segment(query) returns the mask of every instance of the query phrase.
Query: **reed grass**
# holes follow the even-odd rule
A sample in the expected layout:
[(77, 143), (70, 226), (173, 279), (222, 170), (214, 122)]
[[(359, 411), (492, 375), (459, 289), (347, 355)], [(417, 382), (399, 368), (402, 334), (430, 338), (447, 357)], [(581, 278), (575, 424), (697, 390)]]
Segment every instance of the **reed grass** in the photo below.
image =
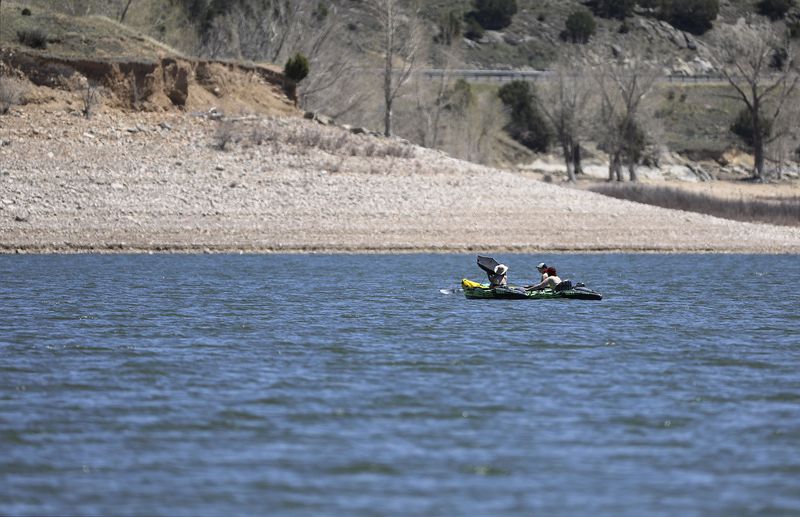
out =
[(789, 197), (777, 199), (728, 199), (695, 192), (689, 192), (676, 188), (661, 186), (626, 183), (628, 184), (605, 184), (593, 186), (588, 190), (612, 197), (667, 208), (701, 213), (732, 220), (790, 226), (800, 226), (800, 197)]

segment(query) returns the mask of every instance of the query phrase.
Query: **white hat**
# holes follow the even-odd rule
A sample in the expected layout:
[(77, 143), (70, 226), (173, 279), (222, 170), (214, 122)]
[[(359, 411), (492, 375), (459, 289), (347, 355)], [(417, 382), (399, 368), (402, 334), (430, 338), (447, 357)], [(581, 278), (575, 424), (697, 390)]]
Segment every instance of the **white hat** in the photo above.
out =
[(543, 262), (541, 262), (536, 266), (538, 270), (539, 269), (545, 268), (547, 267), (545, 263)]
[(494, 269), (495, 274), (504, 274), (508, 271), (508, 267), (502, 264), (498, 264)]

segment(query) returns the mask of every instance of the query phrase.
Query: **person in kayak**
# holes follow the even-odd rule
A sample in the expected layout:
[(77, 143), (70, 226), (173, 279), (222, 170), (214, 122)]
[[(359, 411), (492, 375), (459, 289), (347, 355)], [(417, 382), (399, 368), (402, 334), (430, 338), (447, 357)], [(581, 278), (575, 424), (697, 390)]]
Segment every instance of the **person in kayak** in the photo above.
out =
[(554, 288), (563, 281), (560, 279), (555, 268), (548, 266), (544, 263), (540, 263), (537, 268), (542, 275), (542, 279), (540, 283), (533, 285), (525, 286), (525, 289), (530, 290), (542, 290), (548, 288)]
[(540, 262), (536, 267), (541, 276), (540, 281), (543, 281), (549, 276), (547, 272), (548, 267), (545, 262)]
[(507, 284), (507, 275), (508, 267), (503, 264), (498, 264), (494, 269), (493, 273), (487, 273), (490, 283), (490, 287), (496, 287), (501, 286), (505, 287)]

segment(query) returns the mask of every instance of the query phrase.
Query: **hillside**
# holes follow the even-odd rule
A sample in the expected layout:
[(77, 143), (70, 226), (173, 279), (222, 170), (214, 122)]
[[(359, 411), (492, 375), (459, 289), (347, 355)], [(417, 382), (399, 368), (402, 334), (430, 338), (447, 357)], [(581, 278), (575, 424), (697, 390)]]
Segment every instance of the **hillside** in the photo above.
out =
[[(30, 4), (5, 0), (0, 8), (0, 67), (5, 74), (19, 75), (28, 81), (23, 97), (27, 104), (41, 104), (75, 110), (81, 109), (88, 90), (97, 90), (99, 101), (97, 109), (148, 111), (180, 110), (193, 112), (214, 109), (220, 112), (274, 115), (299, 115), (293, 100), (295, 85), (285, 79), (273, 65), (192, 58), (134, 30), (103, 16), (75, 17), (33, 7), (28, 16), (21, 13)], [(42, 34), (46, 43), (37, 49), (20, 44), (18, 35), (25, 31)]]
[[(4, 1), (0, 14), (3, 73), (22, 79), (26, 89), (22, 102), (0, 118), (0, 252), (137, 251), (444, 251), (507, 250), (799, 252), (800, 229), (733, 222), (703, 215), (650, 207), (546, 183), (537, 173), (511, 172), (460, 161), (436, 150), (421, 148), (403, 139), (378, 137), (358, 128), (328, 127), (302, 117), (291, 97), (294, 91), (275, 66), (236, 60), (195, 58), (120, 26), (109, 18), (93, 16), (74, 18), (35, 9), (23, 16), (20, 2)], [(502, 110), (495, 110), (496, 86), (474, 85), (475, 104), (487, 103), (483, 122), (499, 130), (486, 145), (524, 161), (524, 154), (500, 132)], [(19, 45), (16, 31), (46, 27), (46, 49)], [(83, 116), (86, 93), (96, 89), (102, 100), (90, 117)], [(679, 117), (689, 103), (672, 93), (663, 99), (678, 103), (669, 116)], [(354, 91), (359, 73), (347, 76)], [(406, 107), (416, 97), (405, 96)]]
[[(302, 7), (289, 18), (269, 24), (259, 23), (257, 10), (235, 12), (236, 5), (261, 5), (244, 1), (221, 4), (169, 0), (80, 0), (54, 5), (48, 0), (31, 0), (24, 3), (8, 0), (3, 4), (5, 27), (0, 27), (0, 39), (6, 46), (14, 43), (14, 35), (20, 27), (38, 27), (52, 36), (51, 54), (109, 59), (157, 60), (165, 56), (214, 56), (214, 60), (248, 58), (282, 63), (296, 49), (311, 54), (312, 75), (300, 85), (300, 106), (332, 116), (340, 123), (380, 129), (382, 125), (380, 25), (366, 3), (356, 0), (332, 0)], [(664, 148), (692, 159), (716, 160), (731, 148), (743, 145), (729, 129), (742, 105), (723, 96), (730, 93), (724, 83), (695, 82), (691, 78), (718, 74), (720, 34), (729, 30), (744, 17), (766, 22), (766, 17), (754, 16), (755, 0), (722, 0), (712, 29), (700, 35), (678, 30), (655, 17), (655, 10), (637, 7), (625, 21), (596, 16), (597, 30), (586, 45), (567, 43), (560, 38), (567, 16), (584, 4), (578, 0), (517, 0), (518, 10), (507, 27), (486, 33), (476, 41), (458, 36), (450, 46), (434, 42), (442, 21), (453, 11), (459, 19), (473, 7), (471, 0), (433, 0), (420, 4), (422, 46), (416, 59), (417, 68), (496, 69), (547, 69), (563, 63), (604, 63), (617, 56), (641, 56), (657, 65), (662, 74), (679, 77), (675, 82), (657, 84), (647, 101), (648, 134), (654, 153)], [(402, 91), (395, 108), (396, 133), (420, 145), (432, 145), (459, 157), (485, 163), (513, 166), (535, 161), (536, 155), (503, 134), (503, 122), (487, 111), (503, 112), (496, 98), (498, 84), (473, 85), (474, 107), (465, 119), (440, 122), (439, 138), (431, 138), (430, 107), (435, 103), (438, 85), (417, 73)], [(490, 135), (485, 142), (463, 146), (476, 124), (484, 126), (479, 131)], [(257, 96), (245, 95), (229, 109), (245, 112)], [(230, 92), (223, 101), (203, 95), (198, 96), (205, 107), (235, 98)], [(54, 9), (87, 16), (70, 17), (46, 14)], [(21, 7), (30, 5), (33, 15), (23, 20), (18, 14)], [(204, 90), (218, 93), (221, 80), (215, 79)], [(125, 25), (120, 25), (103, 16), (119, 19), (126, 4)], [(771, 23), (778, 32), (787, 29), (785, 20)], [(264, 106), (255, 105), (253, 110), (264, 113)], [(797, 19), (795, 9), (785, 19)], [(325, 16), (315, 15), (325, 5)], [(272, 33), (259, 36), (268, 26)], [(284, 34), (277, 27), (286, 23)], [(795, 138), (792, 149), (800, 144)]]

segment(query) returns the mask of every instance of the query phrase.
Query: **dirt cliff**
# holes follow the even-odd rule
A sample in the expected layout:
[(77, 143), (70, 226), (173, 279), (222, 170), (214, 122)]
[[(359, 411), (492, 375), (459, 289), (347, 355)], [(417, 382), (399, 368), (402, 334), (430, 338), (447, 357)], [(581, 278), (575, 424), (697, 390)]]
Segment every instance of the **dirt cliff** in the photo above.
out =
[(205, 111), (211, 108), (230, 113), (250, 113), (291, 116), (300, 113), (296, 106), (296, 85), (276, 70), (266, 65), (201, 60), (173, 57), (149, 60), (69, 58), (16, 49), (1, 49), (0, 54), (0, 72), (15, 75), (30, 82), (23, 102), (38, 104), (60, 102), (69, 106), (80, 100), (87, 89), (97, 87), (101, 105), (111, 109), (154, 112), (177, 110), (190, 111)]

